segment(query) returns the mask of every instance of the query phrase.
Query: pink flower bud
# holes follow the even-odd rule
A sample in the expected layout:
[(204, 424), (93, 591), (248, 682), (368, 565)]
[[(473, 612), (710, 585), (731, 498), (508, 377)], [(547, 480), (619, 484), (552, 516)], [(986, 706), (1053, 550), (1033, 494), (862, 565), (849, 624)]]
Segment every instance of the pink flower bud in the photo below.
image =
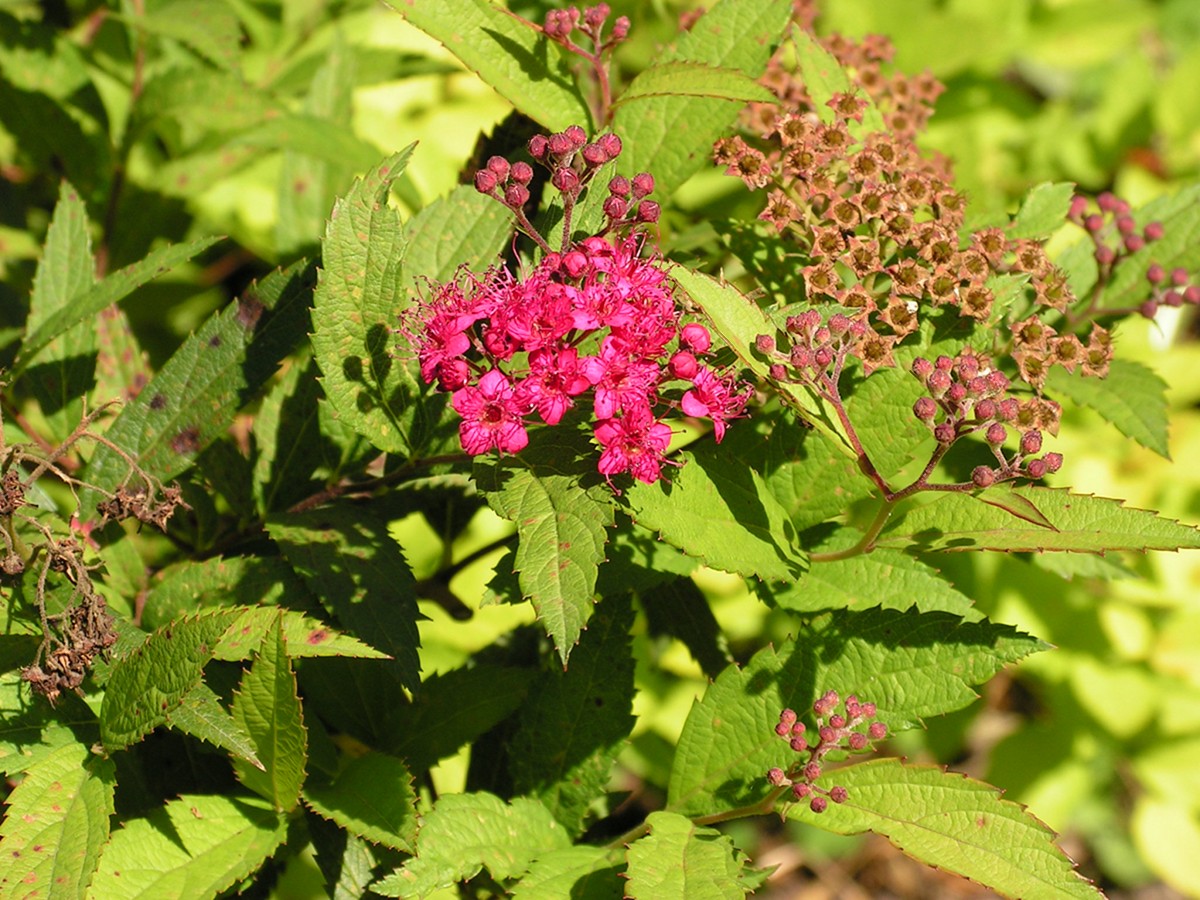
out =
[(858, 732), (853, 732), (848, 737), (848, 744), (851, 750), (862, 750), (866, 747), (868, 740), (865, 734)]
[(1116, 222), (1117, 228), (1120, 234), (1124, 236), (1130, 235), (1136, 230), (1136, 224), (1131, 216), (1123, 215), (1117, 217)]
[(1110, 247), (1106, 245), (1101, 245), (1096, 247), (1094, 253), (1094, 257), (1098, 264), (1105, 266), (1111, 265), (1115, 259), (1115, 251)]
[(825, 797), (817, 795), (812, 798), (809, 805), (812, 812), (818, 814), (825, 812), (828, 807), (828, 802)]
[(911, 368), (912, 374), (925, 385), (930, 375), (934, 370), (933, 363), (923, 357), (919, 357), (913, 360)]
[(1080, 195), (1075, 195), (1072, 199), (1068, 215), (1071, 220), (1080, 220), (1087, 208), (1088, 202), (1086, 198)]
[(682, 327), (680, 339), (681, 345), (688, 348), (697, 353), (707, 353), (711, 347), (712, 342), (710, 333), (706, 327), (698, 323), (690, 323)]
[(1189, 274), (1186, 268), (1182, 267), (1174, 267), (1171, 272), (1171, 281), (1174, 286), (1182, 286), (1188, 283), (1189, 278)]
[(490, 171), (495, 174), (498, 179), (502, 181), (508, 178), (511, 168), (508, 160), (500, 156), (491, 156), (486, 163), (486, 168)]
[(487, 169), (480, 169), (475, 173), (474, 180), (474, 185), (477, 191), (482, 194), (489, 195), (496, 189), (498, 182), (496, 175)]
[(587, 133), (581, 126), (576, 124), (568, 127), (563, 133), (570, 143), (573, 150), (579, 150), (587, 141)]
[(571, 141), (564, 133), (554, 133), (549, 136), (548, 141), (548, 151), (551, 156), (558, 157), (565, 157), (574, 151)]
[(695, 357), (690, 351), (677, 351), (669, 360), (669, 370), (674, 377), (689, 380), (695, 377), (699, 367)]
[(1148, 319), (1153, 319), (1156, 315), (1158, 308), (1158, 304), (1156, 300), (1152, 298), (1143, 302), (1139, 308), (1140, 315)]
[(767, 771), (767, 779), (770, 784), (777, 787), (782, 786), (786, 783), (786, 773), (780, 767), (774, 767)]
[(995, 483), (996, 479), (995, 473), (991, 468), (984, 466), (978, 466), (972, 472), (972, 481), (975, 486), (982, 489), (989, 487)]
[(1190, 304), (1200, 304), (1200, 286), (1194, 285), (1189, 285), (1184, 292), (1184, 301)]
[(829, 690), (814, 702), (813, 707), (814, 711), (817, 716), (825, 716), (835, 708), (839, 702), (839, 696), (837, 692), (833, 690)]
[(829, 792), (829, 798), (832, 802), (840, 804), (844, 803), (848, 798), (848, 790), (843, 786), (833, 786)]
[(532, 137), (529, 142), (528, 147), (531, 156), (536, 160), (540, 161), (544, 159), (547, 153), (549, 141), (546, 135), (539, 134)]
[(1090, 214), (1084, 220), (1084, 226), (1086, 230), (1094, 234), (1098, 232), (1103, 228), (1104, 220), (1102, 216), (1098, 214)]
[(504, 201), (505, 205), (512, 209), (517, 209), (522, 207), (528, 202), (530, 195), (528, 188), (523, 185), (514, 183), (510, 183), (506, 189), (504, 195)]
[(1146, 225), (1143, 231), (1143, 236), (1145, 240), (1149, 242), (1156, 241), (1162, 238), (1164, 234), (1164, 228), (1161, 222), (1153, 221)]
[(879, 740), (886, 736), (887, 732), (887, 727), (885, 724), (878, 722), (872, 722), (868, 729), (869, 737), (873, 740)]
[(1022, 435), (1020, 441), (1020, 450), (1023, 455), (1031, 455), (1039, 452), (1042, 445), (1042, 433), (1037, 429), (1031, 429)]
[(626, 201), (618, 196), (608, 196), (602, 204), (602, 209), (606, 217), (613, 220), (619, 220), (623, 218), (628, 210), (628, 205)]
[(614, 22), (612, 30), (612, 41), (617, 42), (624, 41), (628, 35), (630, 28), (630, 19), (626, 16), (620, 16)]
[(949, 422), (943, 422), (934, 427), (934, 436), (939, 444), (946, 445), (952, 444), (956, 438), (956, 430), (953, 424)]
[(603, 134), (597, 139), (597, 143), (602, 147), (609, 160), (617, 158), (621, 153), (623, 149), (623, 145), (621, 139), (614, 133), (608, 132)]
[(639, 199), (648, 195), (654, 191), (655, 183), (653, 176), (646, 172), (642, 172), (635, 175), (631, 183), (633, 194), (635, 198)]
[(975, 418), (982, 422), (987, 421), (995, 417), (997, 410), (997, 405), (995, 401), (991, 399), (983, 399), (976, 403), (974, 409)]
[(560, 166), (553, 171), (551, 178), (551, 182), (555, 188), (564, 194), (573, 194), (579, 190), (581, 186), (581, 182), (578, 174), (572, 168), (565, 166)]
[(932, 421), (937, 412), (937, 404), (931, 397), (921, 397), (914, 403), (913, 410), (915, 416), (920, 420), (926, 422)]
[(608, 187), (610, 194), (624, 198), (630, 197), (631, 185), (628, 179), (623, 176), (615, 176), (610, 181)]
[(1142, 249), (1145, 245), (1144, 239), (1140, 235), (1132, 234), (1124, 238), (1124, 244), (1125, 250), (1129, 253), (1135, 253)]
[(608, 161), (608, 156), (602, 146), (594, 142), (585, 145), (582, 149), (581, 155), (585, 162), (592, 167), (597, 167), (602, 165)]
[(522, 161), (513, 164), (511, 168), (511, 177), (513, 181), (526, 186), (532, 179), (534, 173), (532, 167), (527, 163)]
[(800, 782), (794, 784), (792, 787), (793, 794), (797, 800), (801, 800), (809, 796), (812, 791), (812, 787), (806, 783)]
[(659, 204), (653, 201), (644, 200), (638, 203), (635, 219), (639, 222), (653, 224), (659, 220), (661, 213), (661, 208)]
[(1029, 462), (1026, 468), (1027, 475), (1033, 479), (1041, 479), (1046, 473), (1048, 469), (1043, 459), (1036, 459)]
[(1003, 444), (1007, 438), (1007, 429), (1001, 424), (997, 422), (989, 426), (985, 434), (985, 438), (988, 443), (994, 446), (998, 446)]
[(1045, 463), (1047, 472), (1053, 473), (1060, 470), (1063, 462), (1062, 454), (1055, 452), (1045, 454), (1042, 461)]
[(589, 266), (589, 259), (586, 254), (578, 250), (572, 250), (563, 256), (561, 264), (563, 268), (571, 278), (578, 278), (588, 270)]
[(821, 766), (819, 762), (811, 761), (804, 766), (802, 771), (805, 779), (810, 782), (815, 780), (821, 776)]

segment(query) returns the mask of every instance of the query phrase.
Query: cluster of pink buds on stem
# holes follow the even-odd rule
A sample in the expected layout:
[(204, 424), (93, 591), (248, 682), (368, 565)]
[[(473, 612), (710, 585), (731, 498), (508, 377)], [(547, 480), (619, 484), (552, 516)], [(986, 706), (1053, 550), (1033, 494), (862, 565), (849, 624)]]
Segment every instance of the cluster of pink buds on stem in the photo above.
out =
[(1114, 272), (1125, 260), (1164, 237), (1167, 231), (1160, 221), (1152, 221), (1139, 229), (1128, 202), (1106, 191), (1097, 197), (1095, 210), (1085, 197), (1077, 195), (1073, 199), (1068, 218), (1087, 232), (1094, 245), (1093, 255), (1098, 268), (1096, 289), (1087, 313), (1124, 314), (1136, 312), (1152, 320), (1162, 306), (1175, 307), (1200, 304), (1200, 285), (1194, 284), (1187, 269), (1178, 266), (1170, 271), (1153, 260), (1146, 267), (1145, 276), (1151, 287), (1151, 295), (1137, 307), (1129, 309), (1096, 308), (1095, 301), (1111, 280)]
[[(596, 121), (607, 122), (611, 103), (611, 85), (608, 73), (608, 60), (613, 49), (627, 38), (630, 27), (629, 17), (621, 16), (614, 20), (611, 31), (606, 38), (603, 33), (605, 24), (612, 10), (606, 2), (580, 10), (573, 6), (564, 9), (547, 11), (542, 30), (546, 37), (588, 62), (591, 67), (598, 89), (600, 106)], [(582, 34), (585, 43), (590, 44), (590, 49), (577, 42), (572, 35), (578, 30)]]
[(831, 751), (862, 752), (869, 751), (871, 742), (883, 739), (887, 733), (886, 725), (876, 720), (876, 704), (861, 701), (853, 693), (846, 698), (843, 713), (836, 712), (840, 698), (836, 691), (830, 690), (813, 703), (817, 724), (817, 740), (813, 742), (804, 724), (792, 709), (783, 709), (774, 733), (787, 742), (792, 750), (802, 756), (788, 767), (774, 767), (767, 772), (767, 780), (773, 787), (789, 787), (796, 801), (808, 800), (812, 813), (823, 813), (828, 807), (828, 802), (843, 803), (848, 797), (848, 790), (840, 785), (826, 789), (815, 784), (822, 773), (823, 760)]
[[(1009, 378), (999, 371), (991, 369), (987, 360), (970, 351), (965, 351), (955, 358), (940, 356), (934, 361), (919, 357), (912, 363), (912, 372), (929, 392), (914, 403), (913, 414), (930, 428), (937, 442), (939, 459), (959, 438), (980, 432), (999, 464), (995, 467), (979, 466), (971, 472), (974, 487), (985, 488), (1001, 481), (1022, 477), (1036, 479), (1058, 470), (1062, 464), (1062, 454), (1048, 453), (1039, 457), (1043, 440), (1042, 430), (1056, 432), (1061, 411), (1057, 404), (1036, 396), (1023, 402), (1008, 395)], [(1015, 453), (1006, 456), (1004, 445), (1009, 437), (1009, 427), (1019, 431), (1019, 447)]]

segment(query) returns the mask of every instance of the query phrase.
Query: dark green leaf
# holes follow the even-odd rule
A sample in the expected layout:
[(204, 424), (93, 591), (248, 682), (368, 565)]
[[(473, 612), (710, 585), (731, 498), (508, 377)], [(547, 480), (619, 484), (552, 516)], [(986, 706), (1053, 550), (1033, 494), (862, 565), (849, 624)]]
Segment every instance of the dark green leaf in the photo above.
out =
[(1165, 458), (1170, 459), (1168, 444), (1168, 407), (1166, 395), (1167, 384), (1151, 368), (1134, 361), (1115, 359), (1111, 362), (1108, 375), (1103, 379), (1083, 377), (1081, 373), (1069, 374), (1057, 367), (1050, 370), (1046, 386), (1053, 395), (1066, 397), (1076, 403), (1093, 409), (1122, 433)]

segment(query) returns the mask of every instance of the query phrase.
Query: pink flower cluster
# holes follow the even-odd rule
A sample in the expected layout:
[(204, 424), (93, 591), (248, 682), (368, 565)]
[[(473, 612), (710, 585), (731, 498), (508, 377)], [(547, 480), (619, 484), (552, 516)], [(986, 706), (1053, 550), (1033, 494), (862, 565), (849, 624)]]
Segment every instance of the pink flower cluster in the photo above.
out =
[(602, 449), (597, 468), (607, 479), (624, 472), (647, 484), (659, 480), (672, 430), (661, 418), (676, 405), (688, 416), (710, 419), (719, 442), (729, 420), (741, 415), (752, 390), (729, 373), (719, 373), (701, 361), (711, 350), (711, 334), (700, 323), (682, 324), (668, 277), (655, 260), (639, 257), (640, 239), (590, 237), (564, 253), (551, 252), (523, 279), (503, 270), (433, 286), (428, 297), (408, 311), (403, 328), (415, 348), (423, 379), (452, 394), (451, 404), (461, 417), (460, 441), (467, 454), (517, 453), (529, 443), (527, 429), (534, 415), (547, 425), (556, 425), (590, 390), (595, 439)]

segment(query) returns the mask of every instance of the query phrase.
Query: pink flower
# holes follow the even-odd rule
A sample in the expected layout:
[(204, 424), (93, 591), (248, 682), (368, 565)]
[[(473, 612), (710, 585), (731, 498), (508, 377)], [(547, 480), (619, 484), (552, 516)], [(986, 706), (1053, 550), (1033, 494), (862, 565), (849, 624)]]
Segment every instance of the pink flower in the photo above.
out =
[(682, 410), (689, 416), (710, 418), (713, 422), (715, 440), (719, 443), (724, 437), (727, 420), (741, 415), (749, 398), (750, 388), (736, 392), (736, 383), (731, 376), (719, 377), (706, 367), (697, 372), (693, 381), (693, 388), (685, 393), (681, 401)]
[(592, 385), (581, 369), (576, 348), (570, 347), (558, 350), (546, 349), (533, 351), (529, 355), (529, 374), (517, 384), (516, 393), (519, 404), (524, 407), (536, 408), (545, 423), (552, 425), (557, 424), (573, 404), (572, 397), (588, 389)]
[(656, 390), (662, 373), (657, 365), (632, 358), (624, 351), (616, 339), (611, 335), (603, 340), (599, 356), (585, 358), (582, 363), (581, 371), (595, 387), (594, 398), (594, 411), (598, 419), (610, 419), (619, 411), (641, 406), (652, 406), (657, 399)]
[(464, 332), (466, 327), (461, 321), (461, 317), (453, 313), (437, 312), (425, 323), (417, 353), (420, 363), (422, 379), (427, 383), (433, 382), (441, 364), (462, 356), (470, 347), (470, 341)]
[(522, 417), (523, 411), (506, 376), (494, 368), (483, 375), (477, 386), (466, 386), (454, 392), (451, 401), (453, 408), (463, 417), (459, 427), (461, 444), (468, 454), (479, 455), (494, 448), (503, 453), (517, 453), (527, 445), (528, 438)]
[(650, 484), (659, 480), (665, 452), (672, 434), (668, 425), (655, 421), (649, 407), (639, 406), (625, 411), (621, 417), (605, 420), (595, 430), (595, 437), (604, 448), (598, 463), (598, 470), (610, 481), (612, 475), (627, 471), (637, 480)]

